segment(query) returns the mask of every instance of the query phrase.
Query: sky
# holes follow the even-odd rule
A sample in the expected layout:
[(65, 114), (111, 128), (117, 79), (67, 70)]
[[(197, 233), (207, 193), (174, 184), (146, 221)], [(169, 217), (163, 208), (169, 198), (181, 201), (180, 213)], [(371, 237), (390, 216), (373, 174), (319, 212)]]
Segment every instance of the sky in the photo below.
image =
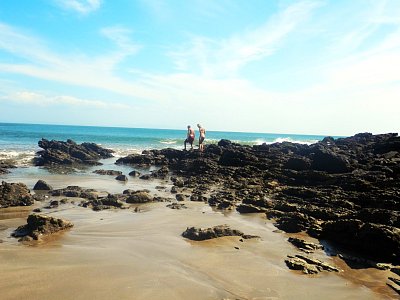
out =
[(187, 125), (200, 123), (208, 130), (327, 135), (352, 135), (359, 132), (383, 133), (400, 131), (400, 0), (320, 0), (316, 1), (262, 0), (20, 0), (0, 0), (0, 122), (85, 125), (127, 127), (185, 129)]

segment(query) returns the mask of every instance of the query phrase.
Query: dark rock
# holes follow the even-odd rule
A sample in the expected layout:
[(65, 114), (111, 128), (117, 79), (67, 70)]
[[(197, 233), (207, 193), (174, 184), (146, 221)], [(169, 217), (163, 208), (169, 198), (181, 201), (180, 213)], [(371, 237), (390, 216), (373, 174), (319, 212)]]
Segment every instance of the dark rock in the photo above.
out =
[(12, 236), (17, 237), (24, 237), (23, 241), (24, 240), (30, 240), (28, 239), (38, 240), (45, 236), (52, 234), (61, 230), (64, 230), (73, 227), (72, 223), (68, 221), (44, 215), (32, 214), (27, 217), (27, 224), (19, 227), (15, 230)]
[(39, 147), (43, 149), (37, 153), (40, 156), (36, 158), (35, 163), (37, 166), (50, 165), (99, 165), (98, 160), (112, 157), (112, 150), (103, 148), (93, 143), (83, 143), (79, 145), (71, 140), (65, 141), (67, 142), (43, 139), (38, 142)]
[(118, 175), (115, 179), (119, 181), (124, 181), (124, 182), (128, 181), (128, 179), (126, 175)]
[(328, 239), (351, 249), (356, 249), (376, 260), (399, 263), (400, 261), (400, 230), (399, 228), (371, 223), (365, 223), (359, 220), (353, 219), (341, 219), (333, 221), (325, 222), (322, 227), (322, 237)]
[(177, 201), (185, 201), (186, 199), (185, 200), (185, 195), (181, 194), (176, 194), (175, 196)]
[(12, 206), (29, 206), (34, 203), (33, 198), (29, 190), (25, 184), (21, 183), (8, 183), (3, 180), (0, 186), (0, 208)]
[(238, 206), (237, 206), (236, 210), (241, 213), (261, 213), (266, 211), (266, 208), (260, 207), (250, 204), (242, 204)]
[(130, 176), (134, 177), (138, 177), (142, 174), (141, 173), (135, 170), (134, 170), (130, 172), (129, 175)]
[(51, 186), (44, 181), (42, 180), (38, 180), (34, 187), (33, 186), (33, 190), (48, 190), (48, 191), (53, 189), (52, 186)]

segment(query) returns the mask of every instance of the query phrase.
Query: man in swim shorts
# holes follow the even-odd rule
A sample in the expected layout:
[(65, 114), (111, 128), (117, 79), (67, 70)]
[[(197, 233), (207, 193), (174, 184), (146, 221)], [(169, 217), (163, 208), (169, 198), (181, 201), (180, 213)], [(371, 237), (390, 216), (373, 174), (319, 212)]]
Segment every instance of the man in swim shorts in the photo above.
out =
[(184, 142), (184, 147), (186, 151), (186, 145), (188, 142), (191, 146), (191, 149), (193, 149), (193, 144), (195, 137), (195, 133), (194, 128), (193, 130), (189, 124), (187, 127), (188, 128), (187, 133), (187, 137)]
[(205, 134), (206, 132), (204, 128), (199, 124), (197, 124), (197, 126), (199, 129), (199, 150), (201, 153), (204, 149), (204, 145), (203, 143), (205, 139)]

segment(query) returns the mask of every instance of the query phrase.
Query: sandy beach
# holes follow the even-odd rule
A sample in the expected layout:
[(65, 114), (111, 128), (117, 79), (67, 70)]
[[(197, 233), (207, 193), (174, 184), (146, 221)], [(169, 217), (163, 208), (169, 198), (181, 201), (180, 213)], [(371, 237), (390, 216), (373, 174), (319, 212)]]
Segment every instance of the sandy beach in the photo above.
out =
[[(166, 207), (167, 203), (140, 204), (140, 213), (132, 210), (108, 210), (97, 212), (68, 203), (44, 212), (48, 215), (69, 220), (74, 223), (74, 228), (32, 245), (22, 244), (10, 236), (13, 230), (26, 222), (26, 216), (35, 207), (0, 209), (0, 267), (2, 271), (0, 276), (2, 299), (122, 299), (319, 299), (395, 299), (396, 295), (384, 283), (388, 272), (374, 269), (350, 269), (340, 258), (327, 256), (321, 249), (312, 256), (342, 268), (342, 273), (323, 273), (316, 275), (305, 275), (288, 269), (284, 262), (286, 255), (296, 253), (296, 248), (287, 242), (287, 234), (277, 232), (271, 221), (266, 219), (264, 214), (241, 215), (235, 211), (225, 212), (214, 210), (204, 203), (185, 201), (187, 209), (175, 210)], [(170, 197), (170, 184), (164, 180), (143, 181), (139, 179), (131, 180), (126, 184), (121, 184), (109, 176), (84, 175), (78, 176), (48, 174), (44, 179), (55, 188), (73, 185), (113, 192), (120, 192), (127, 188), (149, 188), (153, 193)], [(227, 224), (248, 234), (258, 235), (262, 238), (240, 241), (240, 237), (226, 237), (205, 241), (191, 241), (180, 236), (187, 226), (207, 227)], [(16, 178), (11, 175), (11, 179), (26, 183), (31, 189), (36, 179), (28, 176)], [(36, 208), (43, 203), (35, 203)]]

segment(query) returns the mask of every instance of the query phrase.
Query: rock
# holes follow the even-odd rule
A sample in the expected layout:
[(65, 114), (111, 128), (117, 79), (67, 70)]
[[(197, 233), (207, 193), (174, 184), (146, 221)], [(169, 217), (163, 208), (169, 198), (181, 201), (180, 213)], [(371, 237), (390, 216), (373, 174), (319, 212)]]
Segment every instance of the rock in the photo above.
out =
[(153, 197), (151, 197), (149, 193), (140, 191), (137, 192), (132, 194), (126, 199), (127, 204), (128, 203), (145, 203), (153, 201)]
[(128, 181), (128, 179), (126, 175), (118, 175), (115, 179), (119, 181), (124, 181), (124, 182)]
[(238, 212), (243, 213), (261, 213), (266, 211), (266, 208), (259, 207), (251, 204), (240, 204), (236, 209)]
[(43, 149), (37, 153), (40, 156), (35, 159), (35, 163), (37, 166), (52, 165), (99, 165), (98, 160), (112, 157), (113, 150), (103, 148), (93, 143), (83, 143), (79, 145), (72, 140), (62, 141), (56, 141), (54, 140), (50, 141), (46, 139), (43, 139), (38, 142), (39, 147)]
[[(237, 144), (227, 140), (221, 140), (217, 144), (210, 145), (200, 154), (196, 151), (182, 151), (174, 149), (149, 150), (120, 159), (118, 163), (124, 163), (141, 166), (158, 166), (157, 173), (153, 172), (145, 178), (153, 178), (161, 170), (165, 175), (168, 168), (174, 186), (170, 189), (172, 193), (192, 193), (191, 201), (206, 201), (209, 205), (219, 209), (231, 209), (236, 208), (241, 212), (254, 212), (265, 211), (268, 218), (275, 218), (277, 227), (287, 232), (305, 232), (314, 237), (327, 239), (355, 251), (360, 255), (393, 263), (398, 262), (397, 247), (397, 231), (400, 227), (400, 147), (400, 137), (393, 133), (375, 135), (368, 133), (361, 133), (354, 136), (343, 138), (326, 137), (322, 141), (309, 145), (305, 145), (287, 142), (249, 146)], [(341, 220), (350, 220), (355, 223), (362, 222), (361, 226), (349, 226), (350, 234), (334, 232), (340, 227), (339, 223), (332, 225), (328, 222), (341, 222)], [(375, 238), (366, 237), (370, 234)]]
[(129, 175), (130, 176), (134, 177), (138, 177), (142, 174), (141, 173), (135, 170), (134, 170), (130, 172)]
[(7, 160), (0, 160), (0, 174), (6, 174), (10, 172), (8, 169), (15, 168), (17, 168), (14, 164)]
[(33, 190), (45, 190), (49, 191), (53, 189), (51, 185), (47, 184), (46, 182), (42, 180), (38, 180), (34, 187), (33, 186)]
[(12, 236), (17, 237), (23, 237), (22, 241), (27, 240), (38, 240), (45, 236), (73, 227), (72, 223), (68, 221), (44, 215), (34, 214), (30, 214), (27, 219), (27, 224), (19, 227), (15, 230)]
[(173, 204), (168, 204), (166, 207), (173, 209), (187, 209), (187, 208), (185, 204), (175, 203), (171, 203)]
[(387, 285), (400, 295), (400, 280), (392, 277), (387, 278), (392, 281), (390, 282), (388, 282)]
[(374, 259), (381, 261), (400, 263), (400, 229), (394, 227), (369, 223), (365, 223), (359, 220), (351, 219), (340, 219), (333, 221), (325, 222), (322, 227), (322, 237), (335, 242), (350, 249), (356, 249)]
[(297, 255), (293, 256), (287, 255), (288, 259), (285, 260), (286, 265), (291, 269), (296, 270), (300, 270), (305, 274), (315, 274), (323, 271), (334, 272), (340, 272), (341, 270), (317, 259), (313, 259), (302, 255)]
[(93, 171), (93, 173), (101, 175), (109, 175), (113, 176), (122, 175), (122, 172), (121, 171), (111, 170), (106, 170), (101, 169)]
[(186, 199), (185, 200), (185, 195), (181, 194), (176, 194), (175, 196), (177, 201), (185, 201)]
[(291, 237), (290, 238), (289, 236), (288, 241), (301, 250), (306, 252), (310, 252), (314, 250), (320, 249), (324, 249), (325, 248), (321, 245), (310, 242), (308, 242), (302, 239)]
[(95, 199), (84, 202), (82, 204), (83, 207), (88, 207), (92, 208), (92, 210), (96, 211), (100, 211), (102, 210), (116, 208), (121, 209), (125, 208), (123, 202), (119, 200), (119, 196), (114, 194), (108, 194), (107, 197), (99, 199)]
[(12, 206), (31, 206), (34, 202), (33, 198), (29, 190), (25, 184), (21, 183), (8, 183), (3, 180), (0, 186), (0, 208)]
[(232, 229), (227, 225), (219, 225), (211, 228), (204, 228), (188, 227), (182, 234), (183, 237), (193, 240), (199, 241), (216, 238), (226, 236), (240, 236), (246, 238), (256, 238), (256, 236), (252, 236), (246, 235), (242, 232), (238, 230)]

